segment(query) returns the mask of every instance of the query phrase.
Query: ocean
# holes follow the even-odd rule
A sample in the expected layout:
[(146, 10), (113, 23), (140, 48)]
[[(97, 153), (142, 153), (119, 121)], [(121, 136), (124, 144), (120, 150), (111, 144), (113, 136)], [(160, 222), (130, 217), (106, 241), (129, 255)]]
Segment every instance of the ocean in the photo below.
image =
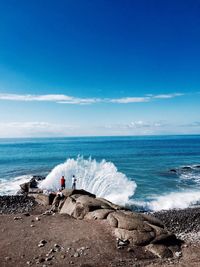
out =
[(60, 178), (63, 174), (66, 179), (66, 183), (67, 187), (71, 187), (72, 175), (75, 175), (77, 179), (77, 187), (93, 192), (100, 197), (104, 197), (116, 203), (129, 206), (134, 209), (155, 211), (176, 208), (184, 208), (199, 204), (200, 200), (200, 135), (181, 136), (103, 137), (39, 138), (13, 139), (0, 139), (0, 195), (7, 194), (15, 194), (19, 188), (19, 184), (29, 180), (32, 175), (42, 175), (47, 176), (45, 180), (41, 182), (40, 187), (46, 191), (53, 191), (58, 190)]

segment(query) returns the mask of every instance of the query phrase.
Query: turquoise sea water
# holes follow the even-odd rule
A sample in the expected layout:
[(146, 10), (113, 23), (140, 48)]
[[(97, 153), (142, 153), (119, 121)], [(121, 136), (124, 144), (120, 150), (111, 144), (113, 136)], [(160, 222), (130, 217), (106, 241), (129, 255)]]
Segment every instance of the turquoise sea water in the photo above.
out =
[[(17, 139), (0, 139), (0, 194), (15, 193), (20, 183), (28, 179), (32, 175), (47, 175), (50, 173), (47, 189), (51, 188), (51, 184), (62, 172), (69, 177), (73, 173), (81, 177), (77, 177), (81, 186), (94, 191), (104, 197), (109, 196), (112, 201), (118, 202), (123, 201), (122, 197), (124, 196), (125, 204), (134, 205), (145, 208), (156, 210), (176, 207), (183, 208), (190, 205), (199, 203), (200, 199), (200, 135), (189, 135), (187, 136), (165, 136), (131, 137), (99, 137), (65, 138)], [(58, 166), (56, 170), (51, 174), (51, 169), (71, 158), (75, 160), (69, 162), (63, 166)], [(172, 169), (176, 171), (169, 171)], [(70, 187), (70, 180), (68, 184)]]

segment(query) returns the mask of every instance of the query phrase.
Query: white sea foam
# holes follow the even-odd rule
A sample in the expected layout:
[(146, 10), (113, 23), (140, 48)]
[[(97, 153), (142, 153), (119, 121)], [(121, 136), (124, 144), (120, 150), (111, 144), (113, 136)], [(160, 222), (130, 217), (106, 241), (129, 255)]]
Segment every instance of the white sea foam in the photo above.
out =
[(175, 209), (183, 209), (191, 206), (200, 203), (200, 191), (194, 191), (190, 192), (176, 192), (161, 196), (155, 197), (155, 199), (151, 201), (145, 203), (141, 203), (144, 207), (145, 205), (147, 209), (154, 211), (164, 210)]
[(12, 180), (0, 179), (0, 195), (12, 195), (17, 193), (18, 190), (19, 192), (20, 187), (19, 185), (23, 183), (27, 182), (31, 179), (32, 175), (22, 175), (24, 176), (20, 176), (16, 177), (13, 179)]
[(40, 188), (48, 190), (57, 190), (60, 186), (60, 179), (63, 174), (66, 180), (66, 187), (71, 188), (72, 182), (72, 176), (75, 175), (77, 179), (77, 188), (84, 189), (95, 194), (99, 197), (103, 197), (115, 203), (123, 205), (129, 202), (129, 197), (133, 196), (136, 188), (136, 182), (128, 180), (125, 174), (118, 172), (117, 168), (112, 162), (108, 162), (104, 160), (98, 162), (94, 159), (84, 159), (83, 157), (79, 157), (76, 159), (69, 159), (65, 162), (56, 166), (48, 175), (45, 180), (40, 183)]

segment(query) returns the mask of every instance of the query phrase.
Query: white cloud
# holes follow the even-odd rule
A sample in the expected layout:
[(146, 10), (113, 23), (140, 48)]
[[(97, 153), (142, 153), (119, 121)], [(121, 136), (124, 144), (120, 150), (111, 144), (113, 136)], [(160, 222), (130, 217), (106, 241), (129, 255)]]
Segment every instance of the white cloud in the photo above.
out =
[(0, 122), (0, 137), (32, 137), (53, 136), (59, 136), (70, 135), (72, 132), (76, 132), (77, 126), (73, 126), (62, 124), (58, 124), (46, 122)]
[(167, 125), (166, 123), (160, 121), (156, 122), (148, 122), (140, 120), (136, 121), (133, 121), (127, 124), (126, 123), (122, 123), (110, 125), (106, 125), (105, 128), (110, 129), (121, 129), (126, 130), (148, 128), (156, 128), (163, 127)]
[(184, 95), (181, 93), (164, 94), (156, 95), (149, 95), (142, 97), (135, 97), (129, 96), (131, 97), (115, 98), (79, 98), (62, 94), (54, 94), (38, 95), (24, 94), (26, 95), (14, 94), (6, 94), (0, 93), (0, 100), (15, 101), (26, 101), (24, 102), (32, 101), (36, 101), (43, 102), (41, 101), (50, 102), (54, 102), (62, 104), (76, 104), (83, 105), (99, 103), (116, 103), (121, 104), (136, 103), (149, 102), (153, 100), (154, 99), (164, 99), (176, 97)]
[(109, 99), (108, 102), (117, 103), (127, 104), (128, 103), (135, 103), (148, 102), (150, 101), (150, 97), (125, 97), (123, 98), (113, 99)]
[(176, 97), (185, 95), (182, 93), (173, 93), (171, 94), (161, 94), (152, 96), (152, 98), (161, 99), (167, 99)]

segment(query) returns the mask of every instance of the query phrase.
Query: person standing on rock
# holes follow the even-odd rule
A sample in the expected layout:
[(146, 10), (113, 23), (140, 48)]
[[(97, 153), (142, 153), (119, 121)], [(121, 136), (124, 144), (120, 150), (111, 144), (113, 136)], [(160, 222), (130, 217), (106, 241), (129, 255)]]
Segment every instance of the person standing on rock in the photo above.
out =
[(63, 175), (60, 181), (61, 186), (61, 190), (65, 189), (65, 179)]
[(75, 190), (76, 188), (76, 182), (77, 180), (74, 174), (72, 177), (72, 189)]

